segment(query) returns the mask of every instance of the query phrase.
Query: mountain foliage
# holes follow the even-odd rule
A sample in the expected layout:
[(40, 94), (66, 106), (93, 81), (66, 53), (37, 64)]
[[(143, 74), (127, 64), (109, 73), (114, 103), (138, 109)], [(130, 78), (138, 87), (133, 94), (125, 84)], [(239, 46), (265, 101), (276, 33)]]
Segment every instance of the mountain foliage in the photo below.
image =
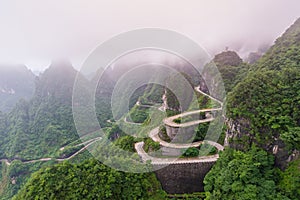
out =
[[(1, 150), (0, 154), (2, 158), (27, 160), (36, 159), (47, 156), (54, 156), (56, 151), (63, 146), (78, 138), (72, 117), (72, 109), (71, 105), (72, 99), (72, 91), (73, 83), (75, 78), (76, 72), (70, 65), (61, 65), (57, 66), (52, 66), (42, 74), (37, 83), (35, 94), (33, 98), (29, 101), (20, 101), (12, 111), (7, 114), (5, 132), (5, 139), (1, 141)], [(69, 74), (68, 78), (65, 77), (65, 73)]]
[(264, 199), (274, 199), (283, 200), (288, 198), (281, 194), (276, 187), (276, 183), (279, 179), (279, 175), (273, 166), (274, 164), (274, 158), (266, 152), (252, 145), (250, 151), (246, 152), (236, 151), (232, 149), (227, 149), (221, 156), (216, 164), (210, 172), (206, 176), (204, 181), (205, 185), (205, 190), (207, 193), (207, 199), (232, 199), (241, 200)]
[(282, 168), (286, 166), (289, 153), (293, 151), (300, 151), (299, 146), (300, 136), (299, 132), (300, 120), (300, 92), (299, 94), (300, 82), (300, 19), (298, 19), (280, 38), (276, 40), (275, 44), (257, 63), (252, 66), (250, 71), (245, 79), (238, 84), (228, 96), (228, 113), (230, 118), (233, 119), (233, 123), (239, 126), (241, 130), (230, 130), (233, 136), (234, 141), (232, 141), (232, 146), (240, 145), (240, 148), (246, 149), (253, 142), (271, 153), (274, 148), (278, 147), (278, 153), (275, 152), (276, 164)]
[(137, 174), (133, 174), (117, 171), (94, 160), (89, 160), (79, 164), (73, 164), (65, 163), (46, 168), (35, 173), (32, 176), (25, 186), (13, 199), (17, 200), (30, 199), (77, 199), (146, 199), (160, 199), (164, 198), (164, 193), (161, 189), (159, 182), (156, 179), (155, 175), (151, 173)]
[(230, 92), (234, 87), (234, 86), (242, 80), (246, 75), (249, 69), (249, 65), (243, 62), (243, 61), (236, 52), (232, 51), (225, 51), (219, 54), (218, 54), (214, 57), (213, 61), (216, 65), (220, 73), (223, 80), (226, 91), (226, 92)]
[[(23, 163), (34, 159), (65, 157), (81, 147), (73, 120), (72, 111), (72, 96), (74, 80), (78, 74), (69, 63), (53, 63), (36, 81), (35, 93), (30, 100), (20, 100), (9, 113), (0, 113), (0, 157), (2, 161), (0, 165), (0, 196), (4, 199), (9, 199), (18, 192), (14, 199), (162, 199), (167, 198), (153, 173), (127, 173), (118, 171), (109, 167), (116, 163), (120, 164), (128, 171), (140, 164), (140, 158), (135, 152), (134, 144), (140, 140), (125, 134), (114, 120), (111, 111), (111, 98), (118, 75), (113, 69), (109, 69), (99, 81), (97, 74), (90, 82), (83, 77), (79, 77), (87, 86), (91, 83), (98, 84), (95, 103), (98, 120), (107, 133), (108, 141), (99, 141), (94, 149), (95, 157), (106, 161), (102, 164), (90, 158), (90, 154), (86, 151), (79, 155), (74, 162), (65, 162), (58, 164), (53, 160), (45, 162)], [(223, 52), (215, 56), (214, 60), (222, 76), (227, 94), (227, 132), (230, 147), (226, 148), (215, 165), (205, 178), (204, 182), (207, 199), (270, 199), (295, 200), (300, 198), (300, 158), (300, 89), (300, 19), (298, 19), (257, 62), (250, 65), (243, 62), (236, 52), (230, 51)], [(193, 99), (194, 87), (199, 85), (199, 74), (189, 68), (167, 79), (166, 84), (179, 90), (178, 100), (172, 91), (161, 86), (153, 84), (141, 87), (134, 91), (123, 91), (132, 93), (129, 104), (130, 114), (133, 121), (141, 123), (149, 120), (148, 110), (140, 108), (136, 103), (138, 101), (143, 104), (151, 105), (162, 102), (161, 96), (165, 93), (170, 115), (187, 110)], [(160, 148), (160, 144), (149, 139), (144, 139), (146, 151), (156, 150)], [(197, 126), (197, 140), (203, 140), (208, 125)], [(203, 107), (207, 108), (211, 104), (210, 100), (202, 96), (196, 96)], [(192, 91), (185, 90), (178, 80), (179, 76), (184, 77)], [(199, 155), (198, 149), (190, 148), (185, 153), (186, 157)], [(179, 101), (186, 103), (186, 107), (179, 105)], [(115, 118), (122, 119), (122, 115)], [(121, 150), (126, 150), (128, 154)]]
[[(54, 63), (42, 74), (36, 80), (35, 93), (31, 99), (27, 101), (23, 100), (19, 101), (11, 112), (7, 113), (0, 113), (0, 159), (6, 159), (13, 162), (10, 166), (7, 166), (8, 170), (15, 170), (15, 163), (19, 163), (19, 168), (23, 170), (18, 170), (13, 174), (2, 171), (4, 177), (8, 179), (15, 179), (17, 183), (13, 184), (8, 181), (4, 182), (2, 186), (4, 188), (3, 193), (0, 190), (0, 196), (6, 199), (11, 198), (17, 191), (24, 182), (28, 179), (31, 174), (41, 168), (42, 163), (38, 162), (33, 164), (29, 163), (25, 164), (22, 162), (44, 158), (63, 158), (67, 152), (73, 150), (67, 146), (79, 138), (76, 131), (73, 119), (72, 108), (72, 98), (73, 86), (77, 71), (73, 69), (70, 63), (62, 62), (64, 63)], [(46, 166), (54, 163), (51, 162), (44, 162)], [(66, 147), (64, 151), (60, 149)]]

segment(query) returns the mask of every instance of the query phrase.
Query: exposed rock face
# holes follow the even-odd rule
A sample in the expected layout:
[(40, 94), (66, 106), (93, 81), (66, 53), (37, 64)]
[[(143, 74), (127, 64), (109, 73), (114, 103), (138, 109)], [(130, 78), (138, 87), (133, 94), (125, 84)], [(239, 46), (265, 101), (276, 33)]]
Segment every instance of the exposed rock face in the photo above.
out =
[(256, 143), (260, 147), (264, 149), (275, 156), (275, 165), (281, 169), (285, 169), (289, 162), (293, 161), (299, 158), (300, 154), (300, 151), (294, 149), (291, 154), (286, 148), (286, 146), (282, 140), (278, 137), (273, 137), (273, 139), (264, 144), (259, 144), (254, 135), (250, 134), (250, 124), (249, 120), (245, 119), (241, 119), (237, 120), (227, 119), (226, 123), (228, 128), (226, 131), (225, 146), (229, 146), (236, 149), (241, 150), (246, 150), (252, 143)]
[(291, 161), (299, 159), (300, 155), (300, 151), (294, 150), (289, 156), (287, 160), (287, 162), (291, 162)]
[(251, 137), (248, 131), (249, 131), (250, 125), (248, 120), (244, 119), (239, 122), (235, 121), (234, 121), (231, 119), (227, 119), (226, 122), (227, 127), (226, 134), (225, 143), (230, 146), (234, 148), (242, 150), (243, 148), (244, 150), (244, 145), (239, 144), (237, 143), (233, 143), (233, 140), (236, 139), (241, 139), (245, 134), (247, 137)]
[(179, 128), (167, 126), (166, 124), (166, 129), (167, 135), (168, 135), (170, 139), (174, 139), (174, 137), (178, 134)]
[(227, 120), (227, 128), (228, 126), (226, 141), (231, 147), (242, 150), (247, 150), (250, 144), (255, 144), (267, 151), (275, 156), (275, 163), (279, 168), (283, 169), (292, 161), (299, 157), (299, 146), (296, 142), (299, 138), (297, 131), (300, 126), (299, 103), (298, 104), (299, 94), (299, 75), (300, 29), (300, 17), (275, 43), (255, 64), (251, 66), (251, 71), (239, 84), (235, 86), (231, 93), (228, 93), (228, 115), (232, 118)]
[(165, 88), (164, 93), (162, 97), (163, 104), (162, 105), (163, 110), (166, 111), (167, 109), (171, 110), (171, 108), (169, 108), (167, 100), (167, 93), (166, 95), (167, 91)]

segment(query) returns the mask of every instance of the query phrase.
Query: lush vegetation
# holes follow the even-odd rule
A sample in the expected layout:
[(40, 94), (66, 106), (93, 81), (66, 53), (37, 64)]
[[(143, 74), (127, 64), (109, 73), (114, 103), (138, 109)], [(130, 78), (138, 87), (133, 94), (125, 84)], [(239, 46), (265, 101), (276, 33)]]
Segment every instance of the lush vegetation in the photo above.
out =
[[(224, 151), (215, 165), (205, 178), (205, 190), (209, 199), (299, 199), (300, 176), (299, 171), (299, 159), (295, 155), (299, 153), (300, 101), (299, 91), (300, 85), (300, 72), (299, 68), (300, 62), (300, 19), (298, 19), (295, 24), (284, 33), (283, 36), (276, 41), (274, 46), (259, 60), (250, 67), (246, 65), (245, 69), (240, 70), (235, 67), (224, 67), (227, 69), (222, 71), (222, 65), (218, 64), (224, 80), (225, 84), (227, 90), (231, 91), (228, 95), (228, 117), (233, 121), (227, 128), (232, 137), (229, 145), (237, 150), (230, 148)], [(230, 75), (229, 70), (233, 72), (236, 70), (237, 74), (234, 79), (230, 79)], [(288, 158), (296, 160), (287, 165)], [(238, 67), (244, 66), (239, 63)], [(295, 156), (289, 156), (293, 153)]]
[(129, 115), (132, 121), (132, 122), (137, 123), (141, 123), (145, 122), (145, 121), (149, 116), (149, 108), (142, 107), (138, 106), (134, 106), (130, 111)]
[(195, 147), (191, 147), (187, 149), (184, 149), (183, 152), (182, 157), (197, 157), (199, 154), (199, 149)]
[(218, 149), (216, 147), (209, 144), (205, 142), (199, 147), (200, 149), (200, 156), (213, 155), (217, 153), (218, 153)]
[(141, 104), (146, 105), (152, 105), (156, 103), (161, 103), (163, 102), (162, 97), (165, 91), (165, 88), (163, 86), (155, 84), (148, 84), (144, 92), (143, 97), (142, 95), (139, 99), (141, 103)]
[(197, 94), (198, 103), (199, 109), (205, 109), (209, 108), (213, 106), (212, 103), (211, 99), (210, 98), (206, 96), (201, 94)]
[[(12, 159), (17, 158), (23, 160), (37, 159), (45, 156), (50, 157), (54, 157), (59, 148), (73, 141), (78, 138), (72, 117), (71, 98), (72, 100), (72, 87), (76, 72), (72, 67), (68, 66), (59, 68), (60, 67), (51, 67), (42, 75), (37, 83), (36, 92), (32, 100), (28, 102), (24, 101), (20, 101), (13, 110), (7, 115), (4, 128), (2, 137), (6, 137), (0, 141), (1, 145), (0, 154), (2, 158), (8, 158)], [(63, 77), (63, 73), (67, 73), (71, 75), (67, 78)]]
[[(260, 143), (264, 144), (268, 141), (272, 141), (272, 137), (276, 137), (279, 133), (282, 137), (292, 149), (299, 147), (296, 143), (300, 140), (299, 134), (297, 130), (299, 125), (298, 123), (300, 119), (299, 111), (300, 96), (297, 91), (300, 86), (300, 71), (297, 69), (288, 68), (280, 71), (263, 71), (259, 73), (251, 73), (244, 82), (240, 83), (238, 87), (234, 89), (234, 93), (230, 97), (230, 107), (232, 117), (237, 118), (245, 118), (249, 120), (251, 125), (251, 132)], [(247, 103), (244, 102), (247, 98)]]
[(217, 148), (209, 144), (204, 142), (203, 144), (202, 144), (198, 147), (191, 147), (186, 149), (182, 149), (182, 157), (193, 157), (213, 155), (217, 153), (219, 153), (218, 152)]
[(120, 138), (120, 137), (125, 135), (124, 133), (117, 124), (113, 124), (112, 127), (111, 126), (107, 132), (108, 132), (108, 138), (113, 141), (114, 140)]
[(115, 145), (124, 150), (130, 152), (135, 152), (134, 144), (139, 141), (137, 139), (131, 136), (125, 136), (118, 138), (114, 143)]
[(171, 142), (171, 140), (169, 136), (167, 134), (166, 128), (163, 124), (161, 127), (160, 125), (159, 131), (159, 135), (161, 139), (167, 142)]
[(276, 186), (279, 177), (277, 172), (274, 168), (274, 157), (270, 155), (265, 151), (253, 146), (249, 151), (245, 153), (240, 151), (236, 151), (232, 149), (228, 149), (224, 152), (222, 154), (218, 161), (204, 179), (205, 186), (205, 190), (207, 193), (207, 199), (241, 199), (245, 200), (260, 199), (276, 199), (280, 200), (289, 199), (282, 195), (281, 195)]
[(79, 164), (73, 164), (65, 163), (46, 168), (35, 173), (32, 176), (26, 184), (14, 198), (15, 200), (20, 199), (20, 200), (27, 199), (73, 199), (119, 199), (164, 199), (165, 194), (161, 189), (160, 184), (156, 179), (155, 175), (151, 173), (137, 174), (133, 174), (117, 171), (94, 160), (89, 160)]
[[(64, 158), (81, 149), (72, 116), (72, 89), (76, 71), (69, 64), (53, 65), (37, 79), (35, 96), (29, 101), (21, 100), (10, 113), (0, 113), (0, 159), (14, 160), (9, 166), (3, 161), (0, 165), (0, 199), (9, 199), (19, 191), (15, 199), (162, 199), (167, 198), (153, 173), (138, 173), (134, 174), (117, 171), (109, 167), (118, 162), (125, 172), (134, 169), (149, 169), (150, 165), (141, 163), (139, 156), (135, 153), (134, 144), (141, 141), (131, 136), (127, 136), (112, 118), (110, 102), (114, 84), (113, 76), (104, 75), (96, 92), (96, 109), (98, 119), (102, 127), (106, 127), (108, 141), (97, 141), (91, 153), (105, 164), (90, 159), (91, 155), (85, 150), (70, 162), (57, 164), (53, 161), (29, 163), (21, 162), (28, 160), (50, 157)], [(221, 73), (228, 95), (228, 123), (225, 131), (231, 134), (230, 146), (224, 151), (204, 180), (207, 199), (268, 199), (293, 200), (300, 199), (300, 160), (297, 156), (300, 150), (300, 69), (300, 18), (275, 44), (262, 58), (252, 65), (245, 64), (235, 52), (227, 51), (215, 56), (214, 61)], [(161, 96), (166, 92), (168, 107), (167, 116), (174, 115), (191, 108), (181, 106), (172, 91), (158, 85), (150, 84), (137, 89), (130, 98), (130, 116), (133, 121), (139, 123), (151, 123), (148, 110), (135, 105), (138, 100), (143, 104), (151, 105), (162, 102)], [(192, 94), (177, 82), (179, 75), (184, 77), (192, 89), (199, 84), (199, 75), (189, 69), (166, 80), (167, 85), (175, 87), (179, 90), (179, 98), (184, 97), (188, 106), (198, 100), (197, 108), (208, 108), (213, 106), (208, 97), (198, 94), (196, 100), (192, 98)], [(191, 157), (202, 156), (202, 151), (207, 155), (219, 153), (216, 148), (205, 143), (201, 147), (184, 149), (183, 157)], [(197, 126), (195, 141), (203, 140), (209, 126), (209, 122)], [(160, 144), (146, 137), (144, 149), (148, 152), (160, 150)], [(160, 134), (165, 140), (169, 141), (165, 128), (161, 127)], [(190, 121), (190, 117), (176, 119), (175, 122), (180, 123)], [(94, 127), (87, 129), (85, 134), (93, 133)], [(223, 132), (220, 142), (225, 141)], [(90, 83), (82, 77), (84, 84)], [(295, 159), (289, 165), (286, 161)], [(97, 76), (92, 81), (98, 81)], [(162, 121), (158, 117), (154, 120)], [(200, 199), (204, 198), (202, 193)]]
[(282, 173), (281, 174), (279, 184), (279, 188), (281, 192), (291, 199), (300, 199), (300, 187), (299, 189), (300, 183), (300, 159), (299, 159), (290, 163), (287, 169)]
[(219, 54), (217, 54), (213, 60), (221, 74), (224, 84), (225, 88), (227, 92), (231, 91), (237, 83), (238, 83), (246, 76), (249, 69), (249, 65), (243, 62), (236, 52), (232, 51), (226, 51)]
[(147, 152), (152, 151), (156, 151), (160, 149), (160, 145), (159, 142), (156, 142), (149, 138), (147, 138), (146, 140), (145, 138), (144, 145), (144, 150)]
[[(28, 101), (23, 100), (19, 101), (12, 111), (6, 114), (0, 113), (0, 158), (5, 159), (14, 160), (11, 165), (2, 169), (3, 180), (1, 184), (0, 197), (6, 199), (10, 199), (27, 180), (33, 172), (37, 171), (44, 165), (52, 165), (53, 162), (22, 163), (21, 161), (25, 161), (43, 158), (64, 158), (69, 156), (79, 150), (83, 146), (70, 145), (78, 139), (74, 124), (72, 112), (72, 93), (75, 77), (77, 73), (69, 63), (60, 64), (56, 63), (51, 65), (36, 81), (36, 86), (35, 93), (32, 99)], [(112, 115), (106, 114), (99, 117), (102, 121), (106, 121)], [(100, 94), (107, 103), (109, 95)], [(88, 82), (82, 77), (80, 77), (85, 85)], [(106, 109), (106, 104), (98, 105)], [(15, 180), (15, 184), (12, 184), (12, 179)]]
[(13, 161), (11, 165), (9, 166), (8, 166), (2, 162), (1, 166), (1, 177), (2, 175), (0, 186), (0, 199), (6, 200), (7, 199), (11, 199), (20, 189), (28, 180), (30, 178), (31, 174), (44, 167), (53, 165), (54, 163), (53, 161), (43, 162), (31, 163), (23, 164), (22, 162), (18, 161)]
[(178, 111), (167, 109), (166, 111), (167, 117), (173, 116), (181, 113)]
[(210, 123), (202, 123), (198, 125), (198, 128), (197, 126), (195, 130), (196, 134), (194, 140), (195, 141), (203, 141), (205, 137), (209, 127)]
[(293, 151), (300, 151), (299, 146), (300, 136), (299, 132), (300, 122), (300, 95), (299, 91), (300, 85), (300, 29), (300, 19), (298, 19), (295, 24), (288, 29), (275, 43), (267, 53), (256, 63), (251, 67), (251, 71), (232, 91), (228, 96), (228, 110), (229, 117), (233, 120), (236, 125), (240, 126), (241, 131), (239, 135), (232, 130), (232, 134), (235, 135), (231, 144), (245, 150), (250, 147), (251, 143), (255, 143), (269, 152), (273, 151), (271, 147), (277, 145), (280, 151), (275, 154), (276, 160), (275, 164), (283, 170), (286, 166), (286, 161), (289, 154)]

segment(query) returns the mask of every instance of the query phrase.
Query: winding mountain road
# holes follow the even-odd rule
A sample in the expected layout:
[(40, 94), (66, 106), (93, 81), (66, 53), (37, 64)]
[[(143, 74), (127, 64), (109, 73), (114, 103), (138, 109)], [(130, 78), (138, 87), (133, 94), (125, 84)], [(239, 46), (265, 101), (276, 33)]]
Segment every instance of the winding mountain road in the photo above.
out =
[(208, 163), (217, 161), (217, 160), (219, 157), (219, 155), (217, 154), (209, 156), (196, 157), (188, 158), (159, 158), (150, 156), (143, 148), (144, 144), (144, 142), (140, 142), (135, 144), (135, 148), (143, 162), (151, 161), (151, 164), (155, 165), (159, 165), (178, 164), (197, 163)]
[[(218, 154), (210, 156), (197, 157), (191, 158), (159, 158), (153, 157), (146, 153), (143, 148), (145, 142), (140, 142), (135, 144), (135, 148), (138, 154), (144, 162), (150, 159), (152, 164), (163, 164), (186, 163), (213, 162), (215, 162), (219, 158)], [(200, 93), (208, 97), (217, 102), (221, 105), (220, 108), (205, 109), (187, 112), (164, 119), (164, 123), (172, 127), (184, 127), (191, 126), (197, 124), (209, 122), (215, 119), (212, 117), (206, 119), (193, 121), (185, 123), (178, 124), (173, 121), (178, 118), (196, 114), (203, 112), (219, 111), (222, 110), (223, 103), (220, 101), (201, 91), (199, 87), (194, 89)], [(60, 158), (43, 158), (26, 161), (19, 159), (10, 160), (6, 158), (0, 160), (0, 162), (4, 162), (6, 165), (10, 166), (12, 162), (18, 160), (25, 164), (30, 163), (53, 161), (62, 162), (73, 158), (80, 153), (96, 142), (102, 139), (101, 137), (97, 137), (81, 143), (74, 146), (75, 147), (82, 145), (86, 145), (66, 158), (58, 159)], [(173, 148), (182, 148), (197, 147), (203, 143), (203, 141), (196, 142), (189, 144), (181, 144), (169, 143), (162, 140), (161, 139), (158, 134), (159, 130), (159, 127), (157, 127), (149, 132), (150, 139), (151, 137), (153, 141), (158, 142), (163, 146)], [(223, 146), (215, 142), (211, 141), (205, 141), (207, 143), (211, 145), (216, 147), (221, 152), (224, 148)], [(159, 107), (147, 105), (141, 105), (139, 101), (136, 105), (150, 108), (152, 107), (156, 108), (161, 111), (164, 111), (163, 107)], [(127, 123), (137, 124), (139, 123), (128, 122), (125, 116), (124, 121)], [(61, 147), (60, 150), (62, 151), (66, 147)]]
[(199, 113), (215, 111), (219, 111), (223, 109), (221, 108), (214, 108), (210, 109), (205, 109), (193, 111), (187, 112), (169, 117), (164, 119), (164, 124), (169, 126), (172, 127), (178, 128), (187, 127), (195, 125), (202, 123), (210, 122), (214, 120), (214, 118), (212, 117), (204, 119), (193, 121), (188, 122), (184, 123), (175, 123), (174, 120), (180, 118), (186, 117), (187, 116), (194, 115)]
[(203, 142), (202, 141), (196, 142), (189, 144), (170, 143), (165, 141), (160, 138), (158, 134), (159, 134), (159, 127), (155, 127), (157, 128), (152, 129), (149, 134), (149, 136), (153, 141), (161, 143), (160, 144), (160, 145), (165, 147), (172, 148), (181, 149), (183, 148), (196, 147), (200, 146)]
[[(143, 148), (145, 142), (139, 142), (135, 144), (136, 151), (144, 163), (151, 160), (151, 164), (156, 165), (176, 164), (191, 163), (200, 163), (215, 162), (220, 156), (217, 154), (209, 156), (205, 156), (189, 158), (163, 158), (153, 157), (148, 154)], [(201, 113), (203, 112), (222, 111), (223, 103), (217, 99), (201, 91), (199, 86), (194, 89), (200, 93), (206, 96), (220, 104), (220, 107), (216, 108), (202, 109), (183, 113), (173, 116), (164, 119), (163, 121), (165, 125), (172, 127), (178, 128), (192, 126), (197, 124), (210, 122), (214, 120), (212, 116), (205, 119), (197, 120), (179, 124), (175, 123), (174, 120), (180, 118)], [(199, 147), (202, 143), (206, 143), (216, 147), (219, 151), (223, 151), (224, 147), (216, 142), (206, 140), (187, 144), (169, 143), (163, 140), (159, 136), (159, 127), (156, 127), (149, 132), (149, 136), (153, 141), (158, 142), (162, 146), (170, 148), (174, 148), (181, 149), (192, 147)]]
[[(74, 157), (86, 149), (91, 145), (97, 141), (101, 140), (102, 139), (101, 137), (97, 137), (97, 138), (92, 139), (88, 141), (81, 143), (75, 146), (74, 147), (82, 145), (86, 145), (84, 147), (75, 152), (71, 155), (69, 157), (60, 159), (58, 158), (53, 158), (47, 157), (49, 158), (43, 158), (26, 161), (22, 161), (21, 159), (14, 159), (10, 161), (7, 159), (1, 159), (0, 162), (4, 162), (6, 165), (10, 166), (13, 161), (20, 161), (24, 164), (40, 162), (45, 162), (53, 160), (54, 161), (61, 162), (72, 159)], [(63, 150), (63, 148), (59, 149), (62, 150)]]
[(176, 115), (164, 119), (164, 124), (169, 126), (172, 127), (178, 128), (187, 127), (195, 125), (202, 123), (210, 122), (214, 120), (214, 118), (212, 117), (204, 119), (193, 121), (188, 122), (184, 123), (175, 123), (174, 120), (180, 118), (186, 117), (187, 116), (194, 115), (199, 113), (203, 113), (215, 111), (221, 111), (223, 106), (223, 103), (217, 99), (207, 94), (200, 90), (200, 85), (199, 87), (195, 87), (195, 90), (203, 95), (208, 97), (214, 101), (220, 104), (220, 107), (218, 108), (214, 108), (204, 109), (186, 112)]
[(208, 97), (218, 103), (219, 103), (221, 108), (223, 107), (223, 102), (222, 102), (219, 100), (207, 94), (200, 90), (200, 86), (196, 87), (195, 86), (195, 90), (200, 93), (203, 94), (203, 95)]

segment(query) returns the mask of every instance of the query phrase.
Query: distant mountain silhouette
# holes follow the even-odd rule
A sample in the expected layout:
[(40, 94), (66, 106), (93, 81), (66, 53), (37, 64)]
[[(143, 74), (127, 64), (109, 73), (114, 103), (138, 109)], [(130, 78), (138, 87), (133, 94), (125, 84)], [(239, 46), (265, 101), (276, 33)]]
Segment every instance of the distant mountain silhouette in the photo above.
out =
[(29, 99), (33, 96), (35, 87), (35, 80), (36, 76), (28, 69), (23, 65), (1, 65), (0, 68), (0, 111), (5, 112), (7, 112), (11, 110), (20, 99), (24, 99), (28, 100)]

